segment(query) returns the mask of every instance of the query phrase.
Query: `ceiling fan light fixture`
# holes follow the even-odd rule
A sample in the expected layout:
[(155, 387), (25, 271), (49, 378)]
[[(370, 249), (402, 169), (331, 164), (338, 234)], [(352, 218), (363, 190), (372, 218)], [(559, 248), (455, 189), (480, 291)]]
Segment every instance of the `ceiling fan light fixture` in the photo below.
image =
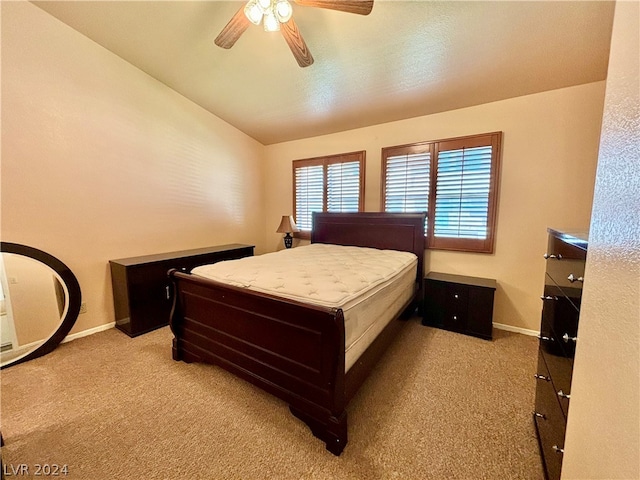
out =
[(259, 25), (262, 21), (264, 30), (269, 32), (280, 31), (300, 67), (307, 67), (313, 64), (314, 60), (293, 18), (293, 2), (299, 5), (322, 8), (356, 14), (367, 15), (372, 11), (374, 0), (245, 0), (247, 3), (239, 8), (214, 41), (217, 46), (227, 49), (231, 48), (237, 41), (250, 24)]
[(274, 9), (279, 22), (284, 23), (290, 20), (292, 15), (293, 11), (292, 7), (288, 0), (277, 0)]
[(261, 7), (256, 0), (250, 0), (245, 7), (244, 11), (245, 15), (251, 23), (256, 24), (254, 25), (259, 25), (262, 19), (264, 13)]
[(264, 30), (268, 32), (274, 32), (280, 30), (280, 23), (273, 10), (273, 8), (264, 14)]

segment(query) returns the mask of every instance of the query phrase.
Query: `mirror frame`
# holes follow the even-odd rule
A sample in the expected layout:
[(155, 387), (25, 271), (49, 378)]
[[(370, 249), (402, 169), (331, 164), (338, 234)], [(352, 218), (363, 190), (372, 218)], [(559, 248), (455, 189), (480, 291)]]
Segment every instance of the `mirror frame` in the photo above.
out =
[(68, 293), (68, 307), (65, 315), (56, 331), (38, 347), (34, 350), (23, 356), (0, 366), (0, 370), (42, 356), (54, 350), (57, 346), (67, 335), (75, 323), (80, 312), (81, 302), (81, 291), (79, 283), (72, 271), (65, 264), (55, 257), (45, 252), (35, 248), (20, 244), (5, 242), (0, 242), (0, 252), (16, 254), (32, 258), (46, 265), (56, 272), (67, 287)]

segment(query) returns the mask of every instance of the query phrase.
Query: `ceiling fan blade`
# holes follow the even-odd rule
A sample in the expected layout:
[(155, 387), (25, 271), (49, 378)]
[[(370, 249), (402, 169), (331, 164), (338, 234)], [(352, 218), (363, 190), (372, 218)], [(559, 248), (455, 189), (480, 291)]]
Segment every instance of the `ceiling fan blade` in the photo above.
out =
[(304, 68), (313, 64), (314, 60), (304, 40), (301, 35), (296, 23), (294, 21), (292, 17), (289, 21), (281, 25), (281, 31), (299, 66)]
[(231, 48), (233, 46), (250, 24), (250, 22), (244, 13), (244, 5), (238, 11), (231, 19), (216, 38), (214, 42), (217, 46), (227, 49)]
[(372, 11), (374, 0), (295, 0), (295, 3), (304, 6), (316, 7), (363, 15), (367, 15)]

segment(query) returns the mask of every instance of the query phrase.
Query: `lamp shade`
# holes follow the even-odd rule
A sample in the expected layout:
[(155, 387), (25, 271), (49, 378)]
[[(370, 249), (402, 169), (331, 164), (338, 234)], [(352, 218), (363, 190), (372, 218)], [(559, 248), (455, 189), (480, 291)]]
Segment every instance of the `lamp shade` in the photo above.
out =
[(276, 232), (281, 233), (300, 232), (299, 228), (297, 227), (291, 215), (284, 215)]

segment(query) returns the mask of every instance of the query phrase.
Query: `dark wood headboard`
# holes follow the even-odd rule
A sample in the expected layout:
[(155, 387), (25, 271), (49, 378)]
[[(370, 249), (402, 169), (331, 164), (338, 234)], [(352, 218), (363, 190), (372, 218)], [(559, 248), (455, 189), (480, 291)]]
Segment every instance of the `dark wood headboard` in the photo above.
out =
[(377, 248), (413, 252), (418, 258), (418, 281), (421, 286), (424, 270), (425, 237), (424, 233), (426, 213), (383, 213), (373, 212), (351, 213), (324, 213), (314, 212), (313, 217), (311, 239), (311, 243), (325, 243), (341, 245)]

